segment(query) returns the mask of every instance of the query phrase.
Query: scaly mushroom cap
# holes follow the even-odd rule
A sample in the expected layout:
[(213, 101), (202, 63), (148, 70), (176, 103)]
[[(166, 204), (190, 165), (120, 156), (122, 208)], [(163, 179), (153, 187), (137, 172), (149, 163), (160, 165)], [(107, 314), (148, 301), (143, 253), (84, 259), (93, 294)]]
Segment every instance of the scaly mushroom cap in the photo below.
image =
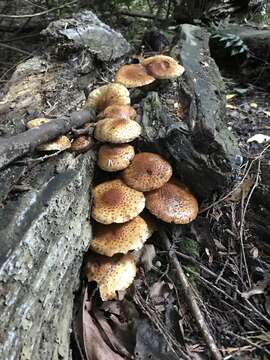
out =
[(37, 148), (40, 151), (62, 151), (70, 148), (71, 146), (71, 141), (65, 136), (60, 136), (60, 137), (56, 139), (51, 142), (39, 145)]
[(90, 141), (88, 140), (86, 136), (79, 136), (73, 141), (71, 145), (71, 149), (70, 150), (75, 152), (78, 153), (82, 153), (86, 152), (90, 149), (91, 145)]
[(130, 101), (129, 92), (127, 88), (121, 84), (112, 83), (110, 84), (104, 85), (92, 91), (89, 95), (85, 104), (84, 108), (94, 108), (97, 113), (101, 112), (111, 105), (129, 105)]
[(92, 217), (97, 221), (104, 224), (119, 223), (123, 223), (132, 219), (141, 213), (145, 206), (145, 197), (142, 193), (130, 188), (119, 179), (107, 181), (96, 186), (92, 192), (93, 198)]
[(158, 154), (146, 152), (142, 152), (135, 155), (135, 156), (130, 165), (123, 172), (122, 177), (125, 183), (132, 188), (144, 192), (149, 191), (160, 188), (162, 186), (167, 182), (168, 182), (172, 175), (172, 169), (171, 165)]
[(96, 234), (94, 238), (91, 242), (90, 247), (94, 252), (104, 255), (108, 256), (112, 256), (118, 253), (126, 254), (131, 250), (139, 250), (147, 240), (153, 233), (154, 230), (152, 226), (145, 221), (142, 217), (138, 216), (128, 222), (121, 224), (101, 225), (100, 223), (96, 228)]
[(121, 256), (117, 255), (113, 257), (102, 256), (94, 253), (85, 267), (85, 272), (89, 282), (93, 281), (97, 282), (99, 288), (101, 299), (104, 301), (112, 300), (118, 297), (117, 296), (116, 291), (123, 291), (127, 289), (132, 283), (136, 275), (136, 267), (134, 257), (130, 254), (125, 255)]
[(105, 144), (100, 147), (98, 154), (98, 158), (97, 163), (100, 168), (105, 171), (112, 172), (119, 171), (124, 169), (128, 167), (131, 161), (135, 155), (134, 147), (128, 144), (124, 144), (114, 145)]
[(157, 55), (142, 60), (143, 67), (144, 66), (145, 66), (147, 73), (157, 79), (171, 79), (176, 78), (182, 75), (185, 71), (184, 67), (177, 63), (177, 61), (172, 58), (168, 56), (162, 55)]
[(47, 123), (51, 121), (51, 119), (45, 118), (37, 118), (33, 119), (27, 122), (26, 127), (29, 129), (40, 126)]
[(164, 221), (169, 223), (182, 224), (186, 224), (192, 221), (197, 217), (198, 211), (198, 203), (196, 199), (183, 184), (179, 183), (168, 182), (160, 188), (152, 191), (146, 194), (146, 206), (149, 211), (158, 218)]
[(141, 127), (136, 121), (128, 119), (107, 118), (97, 122), (94, 135), (96, 139), (102, 142), (116, 143), (118, 144), (123, 143), (127, 143), (132, 141), (136, 138), (140, 136), (141, 132)]
[(120, 83), (124, 85), (128, 88), (132, 88), (144, 86), (149, 84), (155, 81), (155, 78), (147, 73), (145, 67), (140, 64), (131, 64), (129, 65), (125, 65), (120, 68), (117, 72), (115, 76), (115, 82)]
[[(69, 139), (65, 136), (60, 136), (54, 140), (47, 143), (42, 144), (37, 147), (37, 150), (42, 151), (62, 151), (67, 149), (71, 147), (71, 143)], [(49, 122), (53, 120), (45, 118), (44, 118), (36, 118), (27, 122), (26, 127), (29, 129), (40, 126)]]
[(134, 108), (128, 105), (112, 105), (108, 107), (103, 111), (97, 115), (97, 119), (111, 118), (128, 119), (134, 120), (136, 118), (137, 114)]

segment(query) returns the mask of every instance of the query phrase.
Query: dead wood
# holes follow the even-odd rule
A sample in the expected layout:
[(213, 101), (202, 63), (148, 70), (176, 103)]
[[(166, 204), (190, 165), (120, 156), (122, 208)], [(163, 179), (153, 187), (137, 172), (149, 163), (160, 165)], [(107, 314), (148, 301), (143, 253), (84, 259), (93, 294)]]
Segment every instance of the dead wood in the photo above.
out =
[(161, 237), (165, 247), (169, 253), (170, 258), (173, 265), (176, 271), (176, 274), (179, 280), (185, 296), (190, 308), (199, 328), (212, 356), (216, 360), (222, 360), (222, 355), (217, 347), (205, 321), (202, 313), (198, 305), (191, 287), (186, 277), (182, 267), (178, 259), (170, 241), (165, 232), (163, 228), (160, 232)]

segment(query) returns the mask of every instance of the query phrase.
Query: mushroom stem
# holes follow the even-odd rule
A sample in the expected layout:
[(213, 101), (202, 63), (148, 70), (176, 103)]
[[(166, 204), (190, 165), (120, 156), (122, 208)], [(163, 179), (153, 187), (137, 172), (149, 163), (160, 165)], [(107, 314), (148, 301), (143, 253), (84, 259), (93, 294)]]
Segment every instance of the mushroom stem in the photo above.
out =
[(209, 330), (202, 313), (197, 303), (192, 289), (185, 274), (181, 265), (166, 233), (164, 229), (160, 228), (159, 230), (160, 236), (166, 249), (169, 253), (169, 258), (175, 268), (177, 276), (181, 284), (184, 294), (199, 328), (212, 356), (216, 360), (222, 360), (222, 356), (216, 344), (215, 343), (214, 339)]

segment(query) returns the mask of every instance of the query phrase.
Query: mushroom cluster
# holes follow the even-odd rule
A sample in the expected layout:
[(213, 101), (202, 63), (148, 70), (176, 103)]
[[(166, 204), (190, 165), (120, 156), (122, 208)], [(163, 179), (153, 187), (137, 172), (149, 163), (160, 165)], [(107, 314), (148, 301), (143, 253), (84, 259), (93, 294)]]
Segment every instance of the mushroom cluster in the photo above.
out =
[(175, 78), (183, 74), (184, 68), (169, 56), (159, 55), (141, 60), (140, 64), (123, 65), (118, 71), (115, 77), (115, 82), (100, 87), (90, 93), (85, 106), (93, 108), (97, 111), (97, 122), (93, 136), (102, 143), (99, 148), (97, 164), (102, 170), (117, 175), (111, 180), (105, 181), (93, 187), (92, 192), (92, 210), (91, 215), (94, 220), (94, 239), (89, 243), (92, 256), (85, 266), (85, 271), (89, 281), (96, 281), (103, 301), (115, 299), (118, 291), (126, 290), (131, 284), (136, 274), (135, 260), (132, 251), (141, 249), (146, 241), (150, 238), (155, 229), (155, 224), (149, 216), (149, 212), (157, 218), (168, 223), (181, 224), (187, 224), (196, 218), (198, 211), (198, 202), (185, 185), (173, 178), (173, 171), (169, 162), (158, 154), (149, 152), (142, 152), (135, 154), (134, 146), (130, 143), (141, 135), (141, 126), (136, 120), (136, 110), (130, 106), (129, 88), (146, 85), (158, 79), (170, 79)]

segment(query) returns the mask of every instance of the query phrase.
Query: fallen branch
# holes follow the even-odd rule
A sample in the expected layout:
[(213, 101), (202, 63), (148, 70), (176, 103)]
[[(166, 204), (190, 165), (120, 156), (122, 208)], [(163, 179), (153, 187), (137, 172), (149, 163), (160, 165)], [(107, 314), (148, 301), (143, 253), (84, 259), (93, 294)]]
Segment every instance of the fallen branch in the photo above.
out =
[(80, 127), (85, 123), (91, 121), (95, 119), (94, 111), (83, 110), (74, 112), (69, 115), (54, 120), (41, 126), (34, 128), (14, 136), (0, 140), (0, 169), (6, 166), (14, 160), (20, 157), (33, 150), (38, 146), (43, 143), (45, 143), (59, 136), (68, 132), (73, 128)]
[(222, 360), (222, 356), (219, 350), (216, 345), (214, 340), (208, 328), (201, 311), (196, 301), (194, 294), (190, 285), (186, 277), (182, 267), (170, 242), (164, 230), (162, 228), (160, 231), (161, 237), (166, 249), (168, 250), (170, 258), (175, 268), (177, 276), (179, 280), (184, 291), (184, 294), (199, 328), (204, 339), (212, 355), (213, 359), (218, 360)]
[(15, 15), (4, 14), (0, 14), (0, 18), (19, 19), (26, 18), (39, 17), (45, 15), (49, 13), (54, 12), (67, 6), (73, 5), (78, 2), (76, 1), (78, 0), (73, 0), (73, 1), (66, 3), (57, 7), (52, 8), (38, 13), (29, 14)]
[(154, 19), (159, 21), (163, 21), (164, 19), (160, 17), (156, 17), (156, 15), (149, 14), (145, 13), (135, 12), (123, 11), (119, 11), (118, 14), (121, 15), (133, 17), (137, 17), (149, 19)]

